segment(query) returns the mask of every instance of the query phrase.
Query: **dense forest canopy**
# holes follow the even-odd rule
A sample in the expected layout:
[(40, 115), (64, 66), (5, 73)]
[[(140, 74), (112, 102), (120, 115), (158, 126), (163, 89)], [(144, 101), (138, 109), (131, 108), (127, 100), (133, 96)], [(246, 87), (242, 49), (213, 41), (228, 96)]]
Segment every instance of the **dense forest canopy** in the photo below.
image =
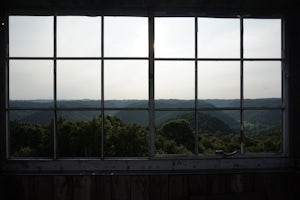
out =
[[(58, 157), (100, 157), (103, 143), (103, 152), (106, 157), (147, 157), (149, 146), (149, 133), (147, 112), (142, 111), (131, 111), (107, 112), (102, 120), (101, 112), (95, 111), (80, 111), (76, 112), (64, 111), (60, 111), (56, 122), (57, 150)], [(221, 150), (225, 152), (239, 151), (241, 139), (239, 131), (239, 112), (234, 112), (226, 111), (211, 111), (199, 112), (198, 116), (197, 127), (194, 116), (194, 112), (178, 112), (174, 111), (166, 112), (157, 112), (156, 117), (155, 146), (156, 154), (171, 154), (192, 155), (197, 147), (199, 153), (208, 154), (214, 154), (216, 150)], [(51, 112), (45, 111), (11, 111), (10, 115), (11, 119), (10, 126), (10, 141), (11, 155), (14, 157), (52, 157), (54, 149), (53, 145), (54, 125)], [(244, 144), (247, 152), (280, 152), (282, 132), (281, 127), (281, 114), (276, 110), (247, 111), (244, 124), (245, 130)], [(16, 104), (24, 103), (28, 104), (31, 102), (13, 102)], [(131, 102), (126, 101), (130, 103), (139, 104), (138, 101)], [(102, 124), (104, 132), (102, 142)], [(188, 100), (183, 102), (183, 104), (189, 104)], [(181, 101), (173, 101), (177, 105)], [(195, 141), (199, 142), (196, 148)], [(220, 102), (224, 105), (225, 101)], [(197, 131), (198, 135), (194, 135)], [(272, 98), (270, 102), (274, 101)]]

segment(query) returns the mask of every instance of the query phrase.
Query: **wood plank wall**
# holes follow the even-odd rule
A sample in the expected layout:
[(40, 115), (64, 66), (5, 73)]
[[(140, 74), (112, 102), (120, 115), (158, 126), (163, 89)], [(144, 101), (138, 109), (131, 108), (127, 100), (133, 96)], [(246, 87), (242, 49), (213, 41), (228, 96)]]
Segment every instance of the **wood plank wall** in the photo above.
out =
[(295, 200), (300, 199), (300, 173), (242, 173), (240, 174), (213, 174), (173, 175), (115, 175), (111, 176), (107, 175), (99, 176), (43, 175), (2, 175), (0, 181), (0, 190), (1, 194), (0, 199), (7, 200), (187, 200), (217, 200), (221, 199), (230, 200), (240, 199), (269, 200)]

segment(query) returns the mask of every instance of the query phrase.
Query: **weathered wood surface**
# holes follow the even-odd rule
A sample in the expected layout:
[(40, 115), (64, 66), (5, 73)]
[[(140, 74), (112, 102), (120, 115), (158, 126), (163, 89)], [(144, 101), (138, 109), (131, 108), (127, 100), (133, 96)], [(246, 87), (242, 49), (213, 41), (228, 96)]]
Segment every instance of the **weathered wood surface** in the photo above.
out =
[(207, 200), (228, 199), (233, 200), (237, 199), (274, 200), (280, 199), (291, 200), (299, 199), (300, 185), (300, 177), (299, 173), (293, 173), (259, 173), (223, 174), (165, 175), (116, 175), (90, 176), (50, 175), (27, 175), (8, 175), (0, 177), (0, 185), (1, 199), (10, 200), (141, 200), (184, 200), (188, 199), (193, 200)]

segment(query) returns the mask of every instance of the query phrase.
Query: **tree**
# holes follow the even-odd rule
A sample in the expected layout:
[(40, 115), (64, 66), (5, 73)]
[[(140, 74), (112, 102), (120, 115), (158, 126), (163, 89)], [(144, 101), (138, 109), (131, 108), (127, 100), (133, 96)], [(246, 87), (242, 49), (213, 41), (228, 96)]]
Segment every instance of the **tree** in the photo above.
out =
[(157, 138), (158, 149), (163, 152), (168, 153), (187, 153), (189, 154), (194, 151), (194, 134), (187, 120), (183, 119), (174, 119), (176, 120), (171, 120), (163, 124), (159, 129), (157, 133)]

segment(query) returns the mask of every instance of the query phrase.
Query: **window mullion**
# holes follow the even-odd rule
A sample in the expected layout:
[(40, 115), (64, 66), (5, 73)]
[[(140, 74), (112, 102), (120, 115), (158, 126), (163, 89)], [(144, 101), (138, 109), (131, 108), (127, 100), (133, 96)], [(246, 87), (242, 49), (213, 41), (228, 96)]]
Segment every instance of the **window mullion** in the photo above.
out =
[(281, 20), (281, 67), (281, 105), (282, 111), (281, 115), (282, 119), (282, 133), (283, 131), (282, 138), (282, 150), (284, 153), (288, 152), (289, 143), (288, 134), (288, 128), (287, 124), (288, 120), (288, 112), (286, 108), (287, 107), (286, 105), (288, 102), (286, 98), (288, 97), (288, 90), (287, 83), (288, 79), (287, 74), (288, 74), (286, 66), (285, 57), (285, 39), (284, 41), (285, 35), (285, 31), (283, 31), (287, 28), (285, 26), (285, 22), (282, 18)]
[(244, 18), (240, 17), (240, 60), (241, 58), (240, 63), (240, 146), (241, 154), (244, 154), (244, 137), (245, 139), (244, 130), (244, 116), (243, 118), (244, 110), (244, 60), (243, 62), (244, 54), (244, 30), (243, 19)]
[(197, 58), (198, 54), (198, 50), (197, 46), (198, 42), (198, 19), (196, 15), (195, 20), (195, 32), (194, 30), (195, 38), (195, 106), (194, 104), (195, 108), (194, 114), (195, 118), (195, 154), (197, 155), (199, 154), (198, 141), (198, 106), (198, 63)]
[(154, 108), (155, 110), (154, 97), (154, 70), (154, 21), (154, 16), (150, 13), (148, 19), (149, 43), (148, 47), (149, 49), (149, 75), (148, 73), (149, 79), (149, 157), (150, 159), (155, 156), (155, 115)]
[(1, 79), (0, 77), (1, 83), (1, 106), (3, 106), (3, 111), (1, 108), (1, 121), (5, 122), (7, 123), (1, 123), (1, 132), (5, 131), (6, 134), (1, 135), (0, 142), (1, 140), (1, 149), (0, 151), (3, 152), (3, 156), (1, 153), (0, 157), (6, 158), (10, 158), (10, 134), (9, 127), (10, 119), (9, 114), (10, 116), (9, 95), (9, 58), (9, 45), (9, 17), (5, 14), (7, 13), (3, 13), (3, 16), (1, 13), (1, 40), (0, 42), (2, 47), (4, 47), (5, 48), (0, 48), (0, 54), (1, 59), (0, 68)]
[(104, 16), (101, 16), (101, 120), (101, 141), (101, 159), (104, 159), (104, 116), (105, 118), (104, 113), (104, 58), (103, 60), (104, 54)]
[(53, 70), (54, 76), (53, 75), (54, 80), (54, 109), (53, 132), (53, 140), (54, 152), (53, 158), (56, 159), (57, 159), (57, 122), (57, 100), (57, 17), (55, 14), (54, 19), (53, 27), (54, 29), (53, 33), (54, 35), (54, 41), (53, 45), (54, 45), (53, 51), (54, 50), (53, 61), (53, 65), (54, 72)]

